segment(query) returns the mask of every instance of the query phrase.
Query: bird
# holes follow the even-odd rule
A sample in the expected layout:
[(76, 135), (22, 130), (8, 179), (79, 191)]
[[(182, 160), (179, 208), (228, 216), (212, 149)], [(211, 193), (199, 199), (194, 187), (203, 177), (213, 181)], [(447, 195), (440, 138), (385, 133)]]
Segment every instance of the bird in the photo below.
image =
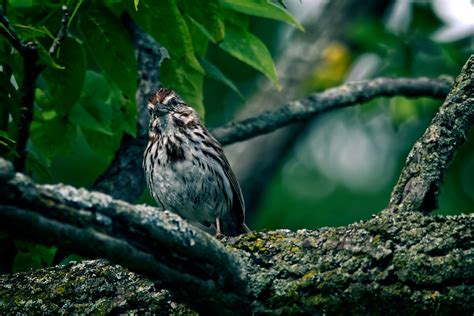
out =
[(245, 205), (241, 189), (220, 144), (210, 133), (202, 123), (197, 112), (180, 97), (175, 91), (165, 88), (161, 88), (149, 98), (148, 107), (150, 118), (148, 129), (148, 143), (144, 153), (143, 162), (143, 167), (148, 188), (156, 203), (162, 208), (178, 214), (194, 225), (210, 233), (214, 232), (216, 237), (229, 236), (236, 236), (250, 231), (245, 222)]

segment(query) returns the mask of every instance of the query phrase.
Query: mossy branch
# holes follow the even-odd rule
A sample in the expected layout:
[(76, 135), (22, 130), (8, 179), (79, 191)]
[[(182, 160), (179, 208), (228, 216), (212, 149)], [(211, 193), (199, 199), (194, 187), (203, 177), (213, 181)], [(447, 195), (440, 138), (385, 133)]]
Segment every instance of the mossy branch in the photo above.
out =
[(469, 131), (474, 122), (474, 55), (471, 55), (457, 78), (450, 92), (425, 132), (415, 144), (409, 154), (399, 179), (392, 193), (389, 206), (393, 211), (419, 211), (427, 213), (437, 208), (439, 191), (443, 180), (443, 175), (458, 150), (465, 143)]
[[(303, 230), (292, 232), (286, 230), (252, 233), (235, 238), (224, 240), (225, 246), (239, 261), (249, 283), (251, 305), (243, 304), (233, 309), (232, 314), (249, 314), (248, 307), (258, 314), (403, 314), (420, 314), (471, 315), (474, 311), (474, 214), (449, 217), (425, 216), (420, 213), (399, 213), (383, 212), (370, 220), (339, 228), (325, 228), (313, 231)], [(97, 313), (102, 314), (129, 313), (176, 314), (193, 312), (187, 307), (175, 303), (180, 297), (173, 297), (166, 289), (166, 283), (156, 282), (121, 267), (98, 260), (70, 264), (66, 266), (0, 276), (0, 314), (25, 313), (44, 311), (54, 314), (61, 313)], [(195, 289), (194, 294), (206, 306), (198, 310), (203, 314), (223, 314), (227, 308), (206, 303), (213, 299)]]
[(209, 307), (220, 308), (224, 313), (228, 313), (237, 307), (248, 305), (247, 284), (240, 269), (239, 262), (233, 255), (227, 252), (218, 240), (192, 226), (175, 214), (144, 205), (134, 206), (101, 193), (88, 191), (60, 184), (54, 185), (37, 185), (21, 173), (14, 174), (12, 165), (8, 161), (0, 159), (0, 230), (9, 233), (12, 237), (49, 245), (55, 245), (67, 251), (89, 257), (103, 257), (154, 279), (159, 279), (167, 289), (176, 290), (174, 295), (199, 311)]

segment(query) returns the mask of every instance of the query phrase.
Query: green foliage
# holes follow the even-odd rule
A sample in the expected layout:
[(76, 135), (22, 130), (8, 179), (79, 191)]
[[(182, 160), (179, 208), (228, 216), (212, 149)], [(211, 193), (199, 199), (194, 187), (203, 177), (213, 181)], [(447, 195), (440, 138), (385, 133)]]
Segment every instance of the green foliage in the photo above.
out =
[[(267, 76), (279, 87), (278, 79), (271, 55), (263, 42), (249, 31), (249, 15), (286, 22), (303, 29), (281, 4), (272, 1), (202, 0), (183, 0), (143, 1), (116, 0), (85, 2), (81, 0), (58, 1), (10, 0), (7, 5), (8, 16), (19, 37), (25, 40), (36, 42), (40, 55), (40, 63), (46, 66), (37, 83), (34, 121), (31, 127), (30, 159), (29, 164), (32, 173), (44, 174), (54, 156), (68, 153), (77, 145), (78, 130), (93, 150), (108, 157), (112, 156), (123, 131), (134, 136), (136, 111), (135, 97), (137, 69), (133, 46), (129, 34), (119, 18), (124, 11), (130, 14), (133, 20), (168, 50), (170, 57), (161, 64), (161, 81), (163, 85), (174, 89), (204, 117), (203, 91), (206, 78), (218, 81), (230, 88), (239, 96), (244, 97), (231, 78), (206, 58), (209, 43)], [(18, 89), (23, 80), (21, 56), (2, 38), (0, 45), (0, 60), (4, 70), (0, 72), (0, 80), (4, 88), (0, 94), (0, 99), (5, 106), (0, 110), (1, 154), (11, 158), (14, 152), (20, 105)], [(69, 35), (52, 57), (48, 52), (61, 24), (62, 5), (68, 5), (72, 12), (69, 24)], [(107, 139), (110, 146), (99, 145)]]
[(295, 26), (303, 31), (304, 29), (301, 24), (296, 21), (281, 4), (281, 2), (278, 4), (269, 0), (220, 0), (223, 6), (234, 10), (240, 12), (250, 15), (272, 19), (281, 21), (286, 22)]
[[(81, 93), (84, 81), (86, 66), (85, 53), (81, 42), (72, 37), (68, 37), (62, 44), (60, 49), (57, 54), (58, 63), (64, 68), (58, 69), (49, 67), (44, 71), (42, 75), (49, 92), (52, 97), (51, 101), (57, 114), (62, 116), (68, 114), (73, 106), (78, 100)], [(61, 81), (57, 80), (61, 77)]]
[(40, 245), (22, 241), (16, 241), (15, 244), (19, 251), (16, 256), (14, 260), (13, 267), (13, 272), (20, 272), (27, 271), (31, 269), (36, 269), (50, 266), (52, 262), (57, 249), (54, 247), (47, 247)]
[(243, 99), (245, 99), (243, 95), (234, 83), (217, 67), (213, 64), (208, 61), (202, 59), (200, 61), (208, 76), (213, 79), (222, 83), (227, 86)]
[[(111, 163), (124, 133), (135, 136), (137, 107), (135, 99), (137, 84), (137, 68), (134, 48), (129, 32), (120, 19), (125, 12), (143, 29), (156, 39), (170, 54), (161, 64), (161, 84), (175, 90), (204, 117), (205, 109), (203, 97), (204, 86), (207, 78), (218, 81), (243, 98), (232, 77), (225, 74), (206, 58), (209, 46), (220, 47), (223, 55), (228, 54), (250, 66), (262, 73), (278, 85), (278, 80), (271, 56), (264, 43), (249, 31), (249, 15), (257, 16), (287, 22), (301, 28), (282, 5), (264, 1), (257, 1), (249, 7), (247, 1), (191, 0), (117, 0), (95, 1), (73, 0), (8, 0), (3, 5), (12, 26), (22, 40), (35, 42), (38, 48), (40, 69), (44, 69), (37, 80), (35, 92), (34, 118), (30, 128), (26, 172), (39, 182), (62, 182), (87, 186)], [(0, 155), (12, 160), (16, 157), (15, 147), (22, 104), (23, 62), (21, 55), (0, 35)], [(18, 271), (50, 265), (55, 249), (17, 242), (19, 251), (13, 270)], [(49, 50), (61, 26), (63, 4), (71, 10), (67, 37), (52, 56)]]
[(127, 35), (127, 31), (122, 25), (117, 17), (109, 10), (105, 7), (97, 5), (92, 7), (80, 15), (80, 19), (79, 26), (83, 36), (84, 41), (95, 61), (101, 68), (109, 79), (117, 84), (126, 99), (130, 100), (128, 107), (132, 114), (136, 108), (134, 99), (136, 88), (136, 62), (133, 51), (133, 46), (130, 39)]
[(239, 27), (233, 25), (229, 25), (226, 29), (226, 36), (224, 41), (218, 46), (222, 49), (234, 57), (240, 60), (265, 74), (269, 78), (271, 79), (278, 88), (281, 88), (277, 76), (275, 67), (271, 59), (271, 55), (265, 45), (255, 36), (249, 32)]

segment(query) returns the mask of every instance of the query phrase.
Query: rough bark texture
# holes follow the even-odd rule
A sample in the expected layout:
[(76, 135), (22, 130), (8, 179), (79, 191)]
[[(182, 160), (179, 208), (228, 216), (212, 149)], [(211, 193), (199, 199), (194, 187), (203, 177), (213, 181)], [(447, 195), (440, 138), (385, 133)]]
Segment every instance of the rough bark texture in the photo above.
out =
[(423, 78), (380, 78), (364, 81), (348, 83), (338, 87), (328, 89), (320, 93), (315, 93), (305, 98), (287, 103), (276, 110), (264, 112), (253, 117), (236, 122), (232, 122), (211, 130), (212, 134), (224, 145), (246, 140), (275, 131), (290, 124), (311, 119), (322, 113), (341, 108), (355, 105), (379, 97), (403, 96), (408, 97), (430, 97), (444, 99), (450, 90), (452, 83), (448, 78), (433, 79)]
[(187, 302), (199, 311), (209, 307), (220, 308), (224, 311), (230, 311), (248, 302), (247, 284), (241, 272), (238, 260), (224, 249), (218, 240), (190, 225), (175, 214), (143, 205), (134, 206), (98, 192), (93, 192), (64, 185), (35, 185), (30, 179), (19, 173), (13, 175), (13, 165), (0, 158), (0, 169), (3, 173), (0, 177), (0, 230), (8, 233), (17, 239), (24, 239), (48, 245), (56, 245), (62, 249), (88, 257), (104, 257), (140, 273), (159, 280), (181, 300)]
[[(474, 307), (474, 214), (449, 217), (434, 216), (428, 217), (418, 213), (403, 213), (395, 214), (385, 211), (370, 220), (339, 228), (325, 228), (313, 231), (301, 230), (293, 233), (287, 230), (253, 233), (224, 241), (228, 250), (240, 259), (249, 279), (254, 312), (290, 314), (365, 314), (369, 313), (408, 314), (473, 314)], [(0, 276), (0, 313), (62, 312), (90, 313), (147, 312), (169, 314), (183, 314), (191, 311), (182, 305), (170, 303), (170, 295), (148, 279), (133, 273), (124, 268), (100, 260), (69, 264), (64, 267), (57, 267), (25, 273)], [(220, 312), (210, 305), (204, 312)], [(195, 295), (208, 299), (196, 290)]]
[(474, 55), (471, 55), (455, 82), (454, 86), (428, 128), (422, 136), (415, 144), (409, 154), (404, 168), (391, 196), (389, 207), (395, 211), (416, 211), (429, 212), (437, 208), (437, 199), (445, 171), (449, 165), (458, 149), (466, 141), (468, 133), (474, 121)]
[(159, 315), (166, 315), (180, 313), (192, 314), (192, 310), (182, 305), (175, 304), (170, 302), (170, 295), (168, 291), (157, 288), (153, 282), (118, 265), (112, 265), (104, 260), (96, 260), (69, 264), (65, 266), (58, 266), (47, 269), (9, 275), (0, 276), (0, 314), (26, 314), (57, 315), (84, 314), (142, 314), (146, 312)]

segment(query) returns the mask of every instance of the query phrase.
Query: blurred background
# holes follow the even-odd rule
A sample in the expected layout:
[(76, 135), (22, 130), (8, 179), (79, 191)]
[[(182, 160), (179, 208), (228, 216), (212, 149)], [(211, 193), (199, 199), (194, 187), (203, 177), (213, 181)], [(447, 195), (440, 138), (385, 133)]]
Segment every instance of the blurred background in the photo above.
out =
[[(294, 18), (284, 14), (279, 16), (280, 21), (261, 17), (269, 12), (264, 10), (255, 16), (238, 6), (241, 0), (221, 0), (227, 7), (248, 15), (235, 18), (235, 13), (225, 18), (240, 23), (267, 46), (276, 68), (281, 90), (271, 76), (271, 70), (257, 71), (259, 65), (238, 60), (231, 46), (225, 55), (223, 46), (210, 35), (205, 49), (194, 48), (197, 56), (220, 71), (217, 76), (201, 76), (196, 79), (198, 91), (186, 91), (191, 98), (202, 92), (197, 101), (202, 114), (205, 107), (205, 122), (209, 128), (277, 108), (285, 103), (346, 82), (369, 79), (381, 76), (418, 77), (456, 76), (469, 55), (474, 53), (474, 0), (435, 0), (431, 1), (399, 0), (313, 0), (255, 1), (264, 4), (272, 3), (287, 10)], [(284, 228), (297, 229), (344, 225), (369, 218), (386, 206), (407, 154), (418, 137), (422, 134), (442, 102), (426, 98), (410, 99), (396, 97), (377, 99), (361, 105), (324, 114), (308, 122), (291, 126), (270, 134), (226, 147), (225, 151), (241, 185), (246, 203), (248, 225), (255, 230)], [(39, 80), (36, 92), (35, 119), (31, 127), (27, 173), (40, 183), (65, 183), (77, 186), (90, 187), (109, 165), (124, 133), (134, 134), (135, 117), (126, 111), (134, 108), (132, 96), (136, 72), (125, 73), (127, 69), (110, 76), (109, 46), (101, 56), (92, 56), (101, 50), (80, 34), (94, 34), (89, 27), (92, 16), (115, 23), (109, 35), (118, 39), (109, 45), (122, 41), (130, 50), (122, 60), (133, 62), (132, 46), (123, 37), (119, 16), (124, 7), (138, 20), (141, 14), (154, 14), (147, 8), (155, 2), (133, 1), (107, 0), (106, 9), (84, 4), (78, 11), (79, 26), (71, 25), (70, 33), (76, 36), (63, 43), (63, 51), (84, 63), (80, 72), (82, 91), (72, 84), (76, 102), (60, 102), (63, 107), (58, 109), (55, 94), (58, 80), (61, 88), (67, 80), (59, 70), (46, 70)], [(468, 142), (461, 148), (446, 175), (441, 191), (439, 210), (435, 214), (456, 214), (474, 212), (474, 130)], [(22, 36), (30, 36), (42, 43), (46, 27), (56, 28), (61, 16), (60, 6), (64, 2), (81, 6), (83, 1), (43, 1), (11, 0), (3, 2), (9, 4), (9, 18), (18, 22), (14, 25)], [(14, 271), (50, 265), (57, 250), (15, 240)], [(18, 54), (9, 53), (4, 40), (0, 37), (0, 55), (6, 52), (9, 60), (1, 60), (2, 65), (12, 65), (15, 78), (21, 80), (21, 75), (15, 75), (15, 66), (22, 67)], [(192, 25), (206, 24), (195, 11), (190, 11), (195, 20), (185, 20), (195, 43), (199, 40)], [(181, 65), (171, 64), (169, 74), (190, 74)], [(185, 16), (188, 0), (175, 2), (181, 10), (172, 13)], [(146, 190), (138, 203), (155, 204)], [(179, 78), (162, 78), (164, 83), (179, 85)], [(28, 20), (35, 26), (43, 25), (41, 29), (28, 26)], [(191, 65), (195, 62), (194, 55), (187, 62)], [(9, 238), (0, 234), (0, 242)], [(0, 75), (6, 74), (6, 68), (1, 68)], [(12, 86), (18, 90), (18, 85), (13, 79)]]
[[(390, 1), (288, 1), (288, 7), (306, 29), (305, 34), (282, 24), (254, 19), (251, 27), (271, 47), (284, 88), (279, 93), (242, 66), (226, 71), (239, 76), (236, 80), (247, 99), (242, 101), (231, 92), (211, 83), (205, 88), (206, 104), (209, 109), (207, 118), (209, 126), (216, 126), (231, 119), (236, 111), (241, 118), (259, 111), (264, 106), (274, 106), (344, 82), (368, 79), (380, 76), (435, 77), (442, 75), (456, 76), (469, 55), (474, 53), (474, 2), (469, 0), (445, 0), (423, 1), (404, 0)], [(428, 99), (380, 98), (366, 104), (325, 114), (303, 125), (288, 129), (281, 133), (242, 144), (230, 146), (226, 150), (242, 184), (248, 207), (249, 225), (256, 230), (283, 228), (294, 229), (344, 225), (368, 218), (386, 206), (407, 154), (416, 140), (425, 130), (441, 102)], [(447, 172), (441, 192), (439, 210), (434, 214), (456, 214), (474, 212), (474, 132), (462, 148)], [(223, 60), (214, 60), (220, 67), (231, 66)]]

